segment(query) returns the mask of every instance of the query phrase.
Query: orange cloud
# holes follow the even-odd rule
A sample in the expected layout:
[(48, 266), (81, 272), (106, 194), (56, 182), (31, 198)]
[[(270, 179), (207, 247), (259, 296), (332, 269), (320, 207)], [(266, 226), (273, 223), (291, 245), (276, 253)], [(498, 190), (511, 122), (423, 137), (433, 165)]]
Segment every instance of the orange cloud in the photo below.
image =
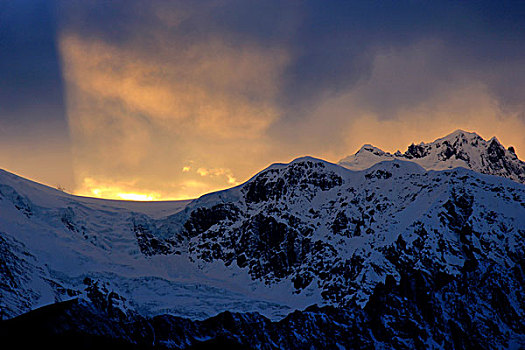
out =
[[(79, 187), (73, 192), (114, 198), (126, 193), (158, 199), (185, 199), (239, 184), (272, 162), (283, 162), (307, 154), (335, 162), (358, 149), (363, 143), (371, 143), (387, 151), (404, 150), (411, 142), (431, 141), (459, 128), (477, 132), (486, 139), (496, 135), (505, 146), (514, 145), (519, 156), (525, 153), (525, 125), (517, 113), (503, 109), (487, 87), (465, 72), (435, 72), (431, 67), (441, 51), (441, 44), (433, 41), (418, 43), (408, 47), (380, 51), (374, 56), (371, 73), (346, 90), (322, 98), (299, 118), (281, 118), (283, 112), (277, 103), (282, 77), (290, 59), (286, 51), (278, 48), (259, 47), (248, 43), (234, 45), (221, 38), (209, 38), (182, 45), (170, 41), (165, 32), (152, 33), (151, 45), (146, 49), (140, 42), (117, 46), (95, 38), (83, 38), (67, 32), (61, 36), (60, 45), (65, 71), (68, 113), (74, 150), (74, 169)], [(86, 186), (85, 178), (96, 179), (98, 186)], [(161, 19), (176, 26), (180, 17)], [(450, 74), (450, 79), (438, 79), (437, 74)]]
[(287, 55), (281, 50), (265, 50), (254, 47), (232, 47), (218, 39), (193, 45), (182, 54), (175, 54), (175, 48), (153, 53), (137, 52), (132, 48), (115, 47), (101, 41), (84, 39), (71, 34), (62, 36), (61, 49), (65, 63), (68, 86), (83, 95), (94, 96), (101, 100), (117, 100), (125, 110), (143, 114), (152, 121), (175, 129), (181, 125), (195, 127), (208, 136), (239, 137), (258, 137), (263, 130), (279, 116), (272, 102), (276, 96), (279, 77), (287, 61)]
[[(67, 108), (74, 150), (74, 168), (78, 184), (86, 178), (111, 178), (121, 181), (139, 177), (160, 188), (160, 198), (186, 198), (188, 194), (197, 195), (195, 188), (187, 185), (189, 176), (201, 176), (196, 172), (190, 172), (185, 159), (197, 159), (209, 172), (204, 180), (203, 192), (238, 184), (236, 173), (244, 177), (256, 167), (262, 167), (260, 157), (252, 156), (254, 150), (265, 149), (267, 128), (278, 119), (280, 112), (275, 103), (280, 79), (289, 58), (283, 50), (260, 48), (252, 45), (234, 46), (220, 39), (212, 39), (182, 48), (175, 45), (165, 45), (167, 38), (157, 38), (159, 45), (154, 52), (141, 49), (140, 45), (116, 46), (97, 39), (85, 39), (71, 33), (64, 33), (59, 42), (65, 69)], [(231, 162), (232, 153), (242, 157), (242, 162)], [(164, 185), (167, 173), (172, 177), (168, 180), (179, 185)], [(76, 193), (84, 193), (82, 187), (77, 187)]]
[(209, 169), (203, 168), (198, 168), (196, 172), (201, 176), (204, 177), (209, 176), (216, 177), (223, 176), (227, 178), (227, 183), (230, 185), (235, 185), (239, 184), (239, 183), (233, 175), (233, 173), (230, 169), (220, 168)]

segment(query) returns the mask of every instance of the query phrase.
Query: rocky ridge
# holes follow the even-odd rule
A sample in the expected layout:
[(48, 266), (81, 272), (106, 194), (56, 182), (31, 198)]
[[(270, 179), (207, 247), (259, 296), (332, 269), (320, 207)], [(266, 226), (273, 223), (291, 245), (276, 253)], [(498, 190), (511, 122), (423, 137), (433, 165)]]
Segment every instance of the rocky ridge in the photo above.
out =
[(513, 147), (506, 148), (494, 137), (487, 141), (475, 133), (456, 130), (455, 132), (429, 143), (411, 144), (403, 154), (399, 150), (393, 154), (385, 152), (378, 148), (368, 144), (363, 146), (353, 155), (341, 159), (338, 164), (351, 170), (362, 170), (382, 161), (395, 159), (412, 161), (420, 165), (427, 170), (442, 170), (462, 167), (482, 173), (504, 177), (525, 184), (525, 163), (518, 158)]

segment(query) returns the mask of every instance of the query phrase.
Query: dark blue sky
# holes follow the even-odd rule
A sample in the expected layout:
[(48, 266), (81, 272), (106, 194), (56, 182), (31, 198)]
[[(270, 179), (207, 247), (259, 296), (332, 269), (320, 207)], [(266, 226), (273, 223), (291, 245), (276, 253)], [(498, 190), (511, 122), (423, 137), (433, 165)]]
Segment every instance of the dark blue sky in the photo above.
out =
[(0, 1), (0, 167), (9, 169), (34, 178), (46, 181), (51, 184), (71, 187), (73, 180), (70, 152), (69, 132), (64, 102), (64, 94), (60, 61), (57, 45), (57, 21), (54, 3), (43, 0), (24, 0), (20, 1)]
[(0, 31), (1, 35), (0, 48), (2, 54), (0, 62), (0, 70), (2, 79), (0, 81), (0, 102), (2, 109), (2, 118), (11, 118), (10, 123), (18, 121), (22, 125), (43, 117), (35, 113), (35, 109), (47, 108), (56, 112), (62, 120), (64, 117), (62, 109), (63, 105), (61, 71), (56, 41), (57, 34), (55, 13), (49, 3), (45, 1), (3, 1), (0, 6)]
[[(268, 47), (282, 46), (291, 52), (292, 60), (287, 67), (281, 92), (283, 105), (298, 107), (313, 102), (325, 92), (335, 92), (347, 89), (370, 73), (373, 55), (381, 49), (407, 46), (423, 40), (436, 40), (442, 42), (444, 60), (439, 68), (453, 74), (458, 71), (472, 71), (473, 75), (487, 83), (496, 95), (508, 104), (523, 104), (525, 75), (523, 71), (507, 72), (502, 66), (511, 62), (522, 62), (525, 52), (525, 2), (521, 1), (256, 1), (175, 1), (153, 1), (151, 5), (144, 1), (83, 1), (66, 1), (61, 13), (66, 26), (85, 36), (95, 36), (116, 45), (125, 45), (132, 41), (147, 46), (150, 32), (169, 30), (169, 36), (183, 46), (198, 40), (204, 40), (212, 35), (224, 37), (233, 45), (249, 42)], [(176, 28), (168, 29), (149, 12), (158, 4), (190, 12)], [(520, 85), (520, 89), (505, 87), (509, 80)], [(488, 78), (484, 74), (488, 70), (495, 70), (497, 76)]]
[[(464, 127), (483, 133), (491, 132), (486, 121), (493, 123), (499, 138), (525, 147), (525, 126), (525, 1), (168, 1), (0, 0), (0, 167), (55, 185), (60, 183), (74, 191), (86, 177), (128, 183), (154, 182), (148, 173), (166, 173), (198, 161), (204, 168), (224, 170), (213, 182), (201, 186), (202, 191), (220, 185), (217, 181), (227, 173), (242, 180), (268, 162), (285, 160), (304, 153), (331, 158), (350, 153), (364, 135), (388, 148), (440, 135), (449, 128)], [(243, 156), (261, 160), (248, 162), (245, 168), (231, 160), (231, 149), (251, 149)], [(405, 128), (391, 144), (382, 132), (374, 133), (368, 129)], [(139, 154), (135, 160), (114, 162), (134, 152)], [(436, 129), (435, 134), (429, 133), (426, 121)], [(237, 131), (240, 124), (247, 132), (248, 137)], [(435, 123), (442, 118), (442, 129)]]

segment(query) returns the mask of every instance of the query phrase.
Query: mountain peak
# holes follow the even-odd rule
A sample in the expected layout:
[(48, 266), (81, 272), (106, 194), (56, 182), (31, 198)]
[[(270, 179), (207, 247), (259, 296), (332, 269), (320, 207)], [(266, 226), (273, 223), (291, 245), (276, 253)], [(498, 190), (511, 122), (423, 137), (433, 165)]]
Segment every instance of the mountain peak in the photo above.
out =
[(337, 164), (349, 169), (354, 170), (362, 170), (367, 169), (376, 164), (382, 161), (388, 160), (392, 160), (393, 156), (389, 153), (382, 150), (370, 144), (364, 144), (356, 153), (340, 160)]
[(487, 142), (496, 144), (501, 145), (501, 142), (496, 138), (498, 137), (494, 136)]
[[(466, 142), (476, 143), (476, 141), (485, 140), (481, 136), (474, 132), (463, 131), (462, 129), (458, 129), (443, 137), (437, 139), (429, 144), (442, 143), (446, 141), (450, 143), (455, 143), (453, 142), (459, 141), (462, 143), (468, 143)], [(427, 144), (422, 142), (421, 144)]]
[(381, 149), (370, 144), (365, 144), (355, 153), (370, 152), (377, 155), (382, 155), (386, 153), (388, 153), (381, 150)]
[(477, 133), (473, 132), (469, 132), (461, 129), (458, 129), (456, 130), (442, 138), (443, 139), (452, 139), (461, 137), (474, 138), (481, 138)]

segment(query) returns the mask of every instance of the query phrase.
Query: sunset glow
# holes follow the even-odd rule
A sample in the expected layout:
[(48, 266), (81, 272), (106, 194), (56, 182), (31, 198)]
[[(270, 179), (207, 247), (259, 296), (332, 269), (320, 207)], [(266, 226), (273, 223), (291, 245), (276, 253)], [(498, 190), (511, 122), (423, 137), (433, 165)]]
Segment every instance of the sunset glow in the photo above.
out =
[(118, 193), (117, 196), (124, 200), (143, 201), (151, 201), (159, 199), (151, 195), (140, 194), (134, 193)]
[(135, 182), (119, 183), (111, 182), (113, 183), (106, 183), (90, 178), (84, 178), (82, 188), (75, 194), (83, 196), (111, 199), (117, 199), (137, 201), (153, 201), (162, 199), (158, 193), (150, 192), (135, 192), (130, 190), (136, 188)]

